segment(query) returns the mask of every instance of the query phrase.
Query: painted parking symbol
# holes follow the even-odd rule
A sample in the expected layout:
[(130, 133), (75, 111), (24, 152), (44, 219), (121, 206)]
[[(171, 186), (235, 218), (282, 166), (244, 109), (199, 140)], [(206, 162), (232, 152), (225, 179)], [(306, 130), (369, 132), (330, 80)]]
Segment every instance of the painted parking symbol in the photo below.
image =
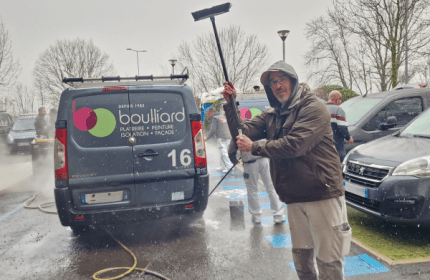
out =
[[(385, 272), (389, 272), (390, 270), (366, 254), (361, 254), (356, 256), (350, 257), (345, 257), (344, 276), (350, 276), (363, 275), (380, 273)], [(294, 263), (290, 261), (289, 265), (295, 270)]]
[[(224, 179), (223, 181), (224, 183), (231, 182), (241, 182), (245, 180), (242, 178), (235, 178), (233, 179)], [(214, 181), (217, 183), (218, 183), (221, 181), (219, 180)]]

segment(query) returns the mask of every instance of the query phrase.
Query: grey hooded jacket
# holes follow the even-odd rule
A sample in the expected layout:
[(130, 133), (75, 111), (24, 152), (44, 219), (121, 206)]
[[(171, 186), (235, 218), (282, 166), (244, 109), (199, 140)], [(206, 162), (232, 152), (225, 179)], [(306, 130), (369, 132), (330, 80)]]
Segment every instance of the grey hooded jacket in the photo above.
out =
[(211, 123), (209, 132), (206, 138), (207, 139), (209, 139), (216, 135), (216, 138), (226, 139), (230, 139), (231, 137), (227, 123), (226, 118), (219, 113), (221, 112), (215, 112), (211, 119)]
[[(265, 88), (269, 103), (274, 108), (269, 108), (246, 123), (240, 119), (243, 134), (247, 136), (253, 141), (251, 154), (270, 158), (270, 170), (273, 183), (281, 201), (288, 203), (307, 202), (316, 201), (338, 197), (344, 195), (343, 181), (339, 157), (334, 144), (333, 135), (330, 123), (330, 115), (326, 107), (310, 90), (309, 86), (305, 84), (299, 84), (297, 75), (293, 67), (283, 61), (279, 61), (271, 66), (261, 77), (261, 81)], [(290, 97), (284, 107), (277, 99), (268, 85), (268, 78), (271, 71), (281, 71), (291, 78), (292, 91)], [(233, 112), (227, 103), (224, 107), (233, 141), (238, 134), (236, 125), (233, 118), (235, 113), (239, 115), (239, 111)], [(264, 138), (268, 141), (256, 141)]]

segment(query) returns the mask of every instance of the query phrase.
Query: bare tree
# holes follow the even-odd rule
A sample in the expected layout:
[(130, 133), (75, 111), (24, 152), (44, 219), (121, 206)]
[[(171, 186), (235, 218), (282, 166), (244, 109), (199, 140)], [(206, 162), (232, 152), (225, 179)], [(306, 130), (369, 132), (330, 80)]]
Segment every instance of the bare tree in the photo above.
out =
[[(257, 76), (267, 64), (268, 56), (267, 47), (263, 44), (259, 43), (256, 35), (247, 35), (237, 26), (229, 26), (231, 27), (222, 29), (219, 33), (220, 42), (229, 78), (229, 79), (239, 91), (245, 91), (250, 89), (257, 81)], [(190, 75), (190, 82), (197, 97), (206, 92), (222, 86), (225, 80), (217, 46), (213, 32), (200, 36), (192, 43), (183, 42), (179, 47), (178, 65), (180, 68), (188, 67)]]
[(311, 41), (311, 49), (305, 55), (305, 65), (308, 69), (308, 79), (315, 79), (319, 85), (328, 84), (332, 82), (339, 82), (344, 87), (351, 88), (353, 83), (352, 77), (353, 73), (350, 63), (350, 54), (353, 50), (349, 44), (351, 35), (345, 27), (330, 17), (320, 17), (306, 24), (306, 35)]
[(32, 91), (27, 89), (27, 87), (22, 85), (21, 83), (17, 83), (8, 95), (7, 98), (7, 107), (9, 112), (14, 116), (18, 116), (22, 114), (26, 114), (35, 112), (35, 96)]
[[(408, 59), (410, 64), (418, 63), (429, 48), (425, 48), (430, 42), (430, 27), (426, 20), (430, 9), (430, 0), (334, 0), (334, 10), (328, 11), (327, 16), (314, 20), (307, 24), (306, 35), (312, 39), (311, 49), (305, 54), (305, 59), (308, 69), (312, 69), (309, 76), (323, 82), (340, 82), (343, 86), (354, 87), (361, 92), (368, 92), (374, 83), (379, 90), (384, 91), (396, 86), (402, 80), (399, 74), (400, 68), (404, 63), (406, 50), (408, 50)], [(408, 44), (406, 48), (406, 22), (408, 27)]]
[(96, 78), (112, 74), (114, 68), (113, 64), (109, 61), (109, 55), (105, 54), (97, 47), (93, 44), (92, 39), (88, 42), (82, 39), (78, 38), (74, 40), (57, 40), (55, 44), (50, 46), (46, 51), (41, 54), (36, 62), (36, 65), (33, 71), (35, 87), (38, 91), (39, 96), (46, 102), (48, 101), (53, 105), (57, 105), (62, 91), (68, 87), (67, 85), (62, 83), (63, 78), (68, 77), (73, 77)]
[(7, 31), (0, 17), (0, 93), (15, 83), (16, 79), (19, 75), (21, 70), (20, 66), (19, 61), (14, 60), (12, 52), (12, 44), (8, 30)]

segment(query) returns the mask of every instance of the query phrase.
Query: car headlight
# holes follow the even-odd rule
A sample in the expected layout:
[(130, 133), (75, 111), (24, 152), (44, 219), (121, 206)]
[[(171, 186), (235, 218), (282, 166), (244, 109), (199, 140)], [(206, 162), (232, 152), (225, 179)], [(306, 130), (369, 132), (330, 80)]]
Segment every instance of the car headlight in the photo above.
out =
[(424, 156), (426, 157), (422, 157), (415, 159), (410, 160), (403, 163), (396, 167), (392, 175), (395, 176), (414, 176), (422, 178), (426, 178), (430, 177), (430, 156)]
[(14, 142), (14, 138), (9, 134), (7, 136), (8, 143), (13, 143)]

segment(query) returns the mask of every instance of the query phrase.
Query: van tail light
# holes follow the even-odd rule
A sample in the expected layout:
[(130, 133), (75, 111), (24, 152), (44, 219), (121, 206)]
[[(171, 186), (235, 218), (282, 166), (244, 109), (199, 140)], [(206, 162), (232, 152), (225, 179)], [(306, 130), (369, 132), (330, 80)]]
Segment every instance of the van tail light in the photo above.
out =
[(55, 179), (58, 180), (66, 180), (70, 177), (68, 176), (67, 153), (67, 130), (65, 129), (56, 129), (54, 145), (54, 159), (55, 175)]
[(192, 121), (191, 124), (193, 136), (194, 155), (195, 161), (195, 167), (198, 168), (203, 168), (207, 167), (207, 163), (205, 147), (202, 126), (200, 121)]

